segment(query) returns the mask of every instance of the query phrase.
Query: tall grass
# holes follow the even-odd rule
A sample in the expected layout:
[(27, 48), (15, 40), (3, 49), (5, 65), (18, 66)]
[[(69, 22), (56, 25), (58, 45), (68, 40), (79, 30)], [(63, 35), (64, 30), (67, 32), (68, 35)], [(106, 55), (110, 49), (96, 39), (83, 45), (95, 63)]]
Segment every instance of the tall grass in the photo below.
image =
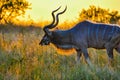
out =
[(0, 28), (0, 80), (120, 80), (120, 76), (119, 78), (120, 72), (120, 56), (118, 56), (114, 50), (115, 55), (114, 64), (113, 66), (109, 67), (106, 66), (107, 62), (107, 56), (105, 50), (101, 50), (89, 49), (89, 53), (91, 60), (94, 65), (94, 68), (92, 69), (85, 63), (83, 55), (82, 57), (80, 66), (75, 64), (75, 59), (76, 53), (69, 55), (60, 55), (51, 45), (49, 46), (45, 46), (43, 47), (39, 45), (39, 42), (41, 38), (43, 35), (41, 28), (31, 27), (23, 27), (11, 25), (6, 25), (8, 26), (1, 25)]

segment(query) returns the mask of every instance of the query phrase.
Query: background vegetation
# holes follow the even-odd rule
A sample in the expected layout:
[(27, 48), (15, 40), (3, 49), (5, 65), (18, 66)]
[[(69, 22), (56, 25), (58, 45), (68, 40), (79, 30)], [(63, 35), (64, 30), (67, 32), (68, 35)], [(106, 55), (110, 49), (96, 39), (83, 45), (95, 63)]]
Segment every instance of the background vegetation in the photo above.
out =
[[(1, 23), (0, 28), (0, 80), (120, 80), (120, 56), (114, 51), (115, 58), (114, 60), (114, 64), (108, 68), (107, 63), (108, 59), (107, 58), (106, 52), (105, 50), (101, 50), (89, 49), (89, 53), (91, 60), (94, 65), (94, 69), (90, 68), (85, 62), (83, 57), (82, 57), (80, 65), (76, 65), (75, 62), (76, 53), (74, 50), (72, 55), (67, 52), (64, 52), (64, 55), (62, 52), (58, 52), (52, 45), (48, 46), (40, 46), (39, 43), (41, 39), (44, 34), (41, 27), (42, 27), (48, 23), (42, 23), (41, 21), (39, 25), (31, 24), (27, 25), (23, 25), (25, 26), (19, 24), (15, 25), (8, 21), (13, 18), (3, 18), (3, 16), (1, 20), (3, 19), (7, 20), (7, 24), (5, 21), (5, 24)], [(67, 21), (62, 24), (58, 25), (58, 28), (62, 29), (66, 29), (70, 28), (74, 25), (80, 21), (85, 19), (92, 20), (98, 22), (115, 23), (119, 23), (119, 13), (116, 11), (108, 11), (110, 10), (99, 8), (101, 7), (90, 6), (90, 8), (86, 10), (84, 8), (80, 14), (80, 15), (77, 22), (67, 22)], [(8, 5), (2, 9), (4, 13), (4, 9), (9, 8), (9, 9), (13, 10), (13, 2), (9, 0), (7, 3), (7, 0), (6, 1), (4, 5)], [(27, 5), (25, 9), (25, 10), (28, 9), (28, 4), (30, 3), (24, 2), (26, 3), (22, 2), (18, 2), (19, 0), (15, 0), (15, 3), (23, 5)], [(18, 8), (18, 10), (22, 9), (23, 11), (23, 8)], [(61, 27), (63, 26), (69, 26), (67, 27)], [(5, 15), (7, 16), (7, 14), (4, 14)], [(0, 16), (2, 15), (1, 13)]]
[(0, 3), (0, 23), (13, 23), (13, 20), (14, 22), (17, 18), (15, 17), (22, 16), (24, 15), (26, 10), (29, 9), (30, 9), (30, 5), (31, 5), (28, 1), (24, 0), (1, 0)]
[(89, 8), (89, 9), (86, 10), (84, 9), (83, 8), (79, 15), (79, 20), (83, 19), (81, 20), (86, 19), (90, 20), (100, 23), (106, 23), (117, 24), (120, 18), (120, 16), (119, 12), (114, 10), (112, 11), (108, 10), (110, 9), (105, 9), (98, 7), (97, 7), (93, 5), (92, 4)]

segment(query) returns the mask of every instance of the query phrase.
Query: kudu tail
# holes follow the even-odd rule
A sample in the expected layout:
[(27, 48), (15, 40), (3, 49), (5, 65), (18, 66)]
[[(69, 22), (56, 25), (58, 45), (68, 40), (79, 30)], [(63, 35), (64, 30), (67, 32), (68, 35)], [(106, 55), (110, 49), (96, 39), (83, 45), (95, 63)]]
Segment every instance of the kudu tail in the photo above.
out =
[[(120, 53), (120, 39), (119, 39), (119, 43), (115, 49), (117, 52)], [(120, 38), (120, 37), (119, 37)]]
[(120, 53), (120, 42), (118, 46), (117, 47), (117, 48), (114, 49), (119, 53)]

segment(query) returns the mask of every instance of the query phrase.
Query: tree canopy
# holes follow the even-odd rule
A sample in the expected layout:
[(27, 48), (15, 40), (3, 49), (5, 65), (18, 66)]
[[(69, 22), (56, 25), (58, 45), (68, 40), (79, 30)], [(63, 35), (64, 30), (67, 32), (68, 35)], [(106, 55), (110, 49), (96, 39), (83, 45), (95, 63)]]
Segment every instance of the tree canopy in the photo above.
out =
[(24, 15), (26, 10), (29, 9), (30, 9), (30, 5), (31, 5), (28, 1), (24, 0), (1, 0), (0, 3), (0, 24), (3, 23), (9, 23), (18, 16)]
[(120, 18), (120, 13), (119, 15), (118, 11), (110, 11), (109, 9), (105, 9), (98, 7), (97, 7), (93, 5), (91, 6), (86, 10), (84, 9), (83, 8), (79, 15), (79, 20), (88, 19), (86, 20), (91, 20), (97, 22), (108, 23), (112, 23), (116, 24), (117, 22)]

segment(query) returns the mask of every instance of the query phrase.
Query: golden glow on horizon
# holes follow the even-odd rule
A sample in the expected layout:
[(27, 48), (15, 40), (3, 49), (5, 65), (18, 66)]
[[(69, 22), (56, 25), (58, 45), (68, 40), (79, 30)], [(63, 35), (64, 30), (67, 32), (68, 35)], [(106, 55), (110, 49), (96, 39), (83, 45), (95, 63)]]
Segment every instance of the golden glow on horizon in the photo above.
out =
[(30, 15), (33, 20), (38, 22), (41, 21), (50, 21), (52, 19), (51, 16), (51, 11), (52, 11), (60, 6), (62, 6), (62, 7), (58, 12), (64, 9), (67, 4), (67, 10), (64, 14), (60, 16), (60, 22), (67, 21), (65, 20), (72, 21), (77, 19), (75, 18), (78, 18), (80, 10), (89, 8), (90, 5), (100, 6), (99, 7), (108, 9), (112, 10), (116, 10), (120, 11), (120, 7), (119, 6), (120, 0), (28, 0), (31, 4), (32, 2), (32, 10), (28, 10), (27, 13), (27, 15)]

